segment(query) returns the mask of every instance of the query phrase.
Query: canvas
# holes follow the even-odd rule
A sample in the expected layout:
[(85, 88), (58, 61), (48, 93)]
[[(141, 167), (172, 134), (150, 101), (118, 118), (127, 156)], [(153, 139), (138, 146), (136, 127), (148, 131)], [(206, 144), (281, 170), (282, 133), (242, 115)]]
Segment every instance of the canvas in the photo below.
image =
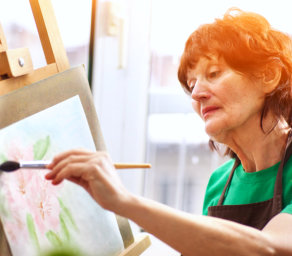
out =
[[(70, 182), (64, 182), (57, 186), (54, 186), (44, 178), (47, 171), (43, 170), (27, 170), (23, 169), (12, 173), (2, 173), (0, 177), (0, 214), (7, 239), (13, 255), (39, 255), (46, 250), (62, 246), (70, 247), (84, 255), (98, 255), (102, 256), (117, 255), (123, 250), (123, 243), (116, 220), (115, 215), (102, 209), (87, 193), (84, 189)], [(7, 160), (50, 160), (57, 153), (73, 148), (84, 148), (90, 150), (95, 150), (95, 146), (79, 96), (77, 95), (63, 101), (53, 106), (27, 117), (0, 130), (0, 162)]]

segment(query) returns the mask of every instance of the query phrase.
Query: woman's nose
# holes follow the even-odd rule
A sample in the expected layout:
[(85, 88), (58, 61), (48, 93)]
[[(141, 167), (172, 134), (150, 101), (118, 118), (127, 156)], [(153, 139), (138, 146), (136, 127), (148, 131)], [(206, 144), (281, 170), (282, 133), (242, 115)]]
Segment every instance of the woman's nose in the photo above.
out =
[(210, 94), (207, 83), (206, 82), (201, 80), (197, 80), (191, 94), (192, 99), (197, 101), (201, 101), (209, 98), (210, 96)]

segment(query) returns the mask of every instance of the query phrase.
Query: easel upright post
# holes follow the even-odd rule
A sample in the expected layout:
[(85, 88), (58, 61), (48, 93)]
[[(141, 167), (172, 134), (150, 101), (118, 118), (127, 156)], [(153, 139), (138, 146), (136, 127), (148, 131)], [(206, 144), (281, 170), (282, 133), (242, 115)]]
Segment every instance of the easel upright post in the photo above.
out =
[(51, 1), (45, 0), (30, 0), (31, 7), (37, 27), (40, 39), (43, 49), (47, 64), (56, 63), (58, 72), (61, 72), (71, 67), (70, 65), (60, 33), (57, 23), (53, 8)]

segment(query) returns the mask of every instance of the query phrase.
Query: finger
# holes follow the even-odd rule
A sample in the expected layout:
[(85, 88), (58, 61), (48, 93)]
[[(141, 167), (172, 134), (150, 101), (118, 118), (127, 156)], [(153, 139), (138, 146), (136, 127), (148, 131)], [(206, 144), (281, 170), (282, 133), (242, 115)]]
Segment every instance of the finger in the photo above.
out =
[(54, 179), (55, 177), (58, 173), (59, 172), (67, 166), (65, 165), (68, 165), (72, 163), (80, 163), (88, 161), (90, 159), (90, 155), (86, 154), (84, 156), (84, 154), (82, 155), (68, 155), (67, 158), (64, 158), (58, 162), (55, 166), (52, 166), (52, 171), (45, 176), (46, 179)]
[[(82, 179), (82, 175), (85, 169), (85, 165), (82, 163), (71, 163), (67, 165), (62, 169), (61, 169), (53, 179), (52, 182), (52, 184), (57, 185), (61, 183), (64, 179), (69, 179), (67, 180), (74, 179), (75, 183), (76, 183), (78, 179)], [(81, 182), (80, 180), (79, 183)]]
[(74, 150), (69, 150), (61, 153), (55, 156), (53, 160), (47, 167), (49, 169), (51, 169), (59, 162), (71, 155), (84, 155), (89, 154), (92, 152), (82, 149), (72, 149)]

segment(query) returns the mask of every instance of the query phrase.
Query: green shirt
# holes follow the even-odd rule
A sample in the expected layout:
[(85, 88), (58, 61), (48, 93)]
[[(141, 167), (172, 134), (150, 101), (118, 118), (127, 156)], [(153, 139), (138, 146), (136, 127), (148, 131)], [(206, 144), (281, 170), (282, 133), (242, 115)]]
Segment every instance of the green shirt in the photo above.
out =
[[(234, 205), (255, 203), (267, 200), (273, 198), (274, 187), (278, 169), (280, 162), (266, 169), (256, 172), (249, 173), (245, 172), (241, 164), (236, 169), (232, 178), (230, 186), (226, 193), (223, 205)], [(207, 187), (203, 207), (203, 214), (207, 215), (209, 206), (215, 206), (218, 202), (232, 168), (235, 160), (231, 159), (214, 171), (211, 176)], [(283, 213), (288, 213), (292, 214), (292, 156), (290, 158), (284, 167), (283, 174)]]

